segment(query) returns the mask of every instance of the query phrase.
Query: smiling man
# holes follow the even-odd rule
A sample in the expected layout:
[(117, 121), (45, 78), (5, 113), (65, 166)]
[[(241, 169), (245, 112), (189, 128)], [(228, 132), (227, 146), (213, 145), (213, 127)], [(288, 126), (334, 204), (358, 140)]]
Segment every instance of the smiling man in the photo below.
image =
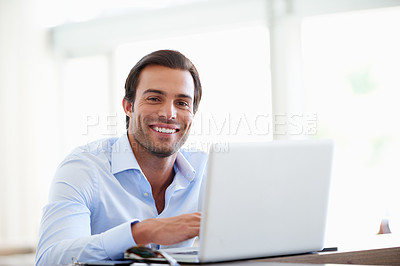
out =
[(123, 105), (127, 120), (127, 133), (120, 137), (97, 141), (75, 149), (58, 167), (51, 187), (48, 204), (44, 207), (35, 265), (46, 265), (67, 264), (73, 261), (85, 262), (89, 261), (121, 259), (125, 250), (133, 245), (150, 245), (154, 247), (177, 246), (190, 246), (199, 232), (201, 214), (198, 209), (200, 191), (205, 173), (207, 155), (202, 152), (190, 152), (179, 150), (188, 138), (192, 122), (201, 98), (202, 90), (198, 74), (194, 66), (187, 58), (177, 51), (163, 50), (151, 53), (140, 60), (132, 69), (126, 81)]

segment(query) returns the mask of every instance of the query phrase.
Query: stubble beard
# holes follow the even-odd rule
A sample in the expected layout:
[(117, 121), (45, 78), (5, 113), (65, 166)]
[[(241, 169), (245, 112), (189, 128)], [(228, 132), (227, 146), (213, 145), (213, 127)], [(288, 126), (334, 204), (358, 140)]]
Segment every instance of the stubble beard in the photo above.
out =
[[(168, 157), (176, 153), (183, 145), (186, 141), (189, 135), (188, 131), (183, 135), (181, 137), (178, 141), (171, 146), (169, 144), (161, 142), (153, 142), (145, 133), (143, 127), (137, 126), (135, 131), (134, 124), (135, 123), (131, 123), (131, 127), (130, 129), (135, 140), (135, 141), (140, 147), (145, 149), (155, 156), (162, 158)], [(147, 125), (147, 122), (142, 124)], [(184, 131), (186, 128), (180, 130)]]

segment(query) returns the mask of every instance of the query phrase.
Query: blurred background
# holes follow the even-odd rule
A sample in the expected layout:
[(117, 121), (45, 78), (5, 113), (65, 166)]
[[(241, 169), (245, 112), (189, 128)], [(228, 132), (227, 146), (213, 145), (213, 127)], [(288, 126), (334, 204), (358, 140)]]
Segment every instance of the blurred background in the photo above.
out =
[(123, 135), (125, 131), (125, 117), (122, 107), (125, 80), (131, 68), (144, 55), (158, 49), (178, 49), (193, 62), (199, 71), (203, 86), (203, 98), (186, 148), (205, 149), (216, 144), (223, 148), (230, 141), (257, 141), (279, 139), (332, 138), (336, 143), (326, 245), (345, 245), (377, 234), (382, 220), (387, 223), (393, 233), (400, 230), (399, 156), (400, 150), (400, 135), (398, 93), (400, 86), (400, 0), (340, 0), (330, 1), (308, 0), (86, 0), (0, 0), (0, 145), (1, 152), (0, 173), (0, 248), (21, 247), (36, 248), (42, 208), (46, 202), (51, 179), (60, 161), (75, 147), (96, 139)]

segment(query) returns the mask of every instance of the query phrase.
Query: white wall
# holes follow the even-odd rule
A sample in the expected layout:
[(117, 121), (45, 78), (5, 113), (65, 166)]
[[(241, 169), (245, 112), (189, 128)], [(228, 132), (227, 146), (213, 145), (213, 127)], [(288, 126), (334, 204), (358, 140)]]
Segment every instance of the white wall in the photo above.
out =
[(0, 246), (21, 245), (33, 245), (37, 238), (37, 230), (41, 213), (41, 208), (47, 197), (47, 190), (49, 182), (56, 165), (58, 141), (57, 136), (57, 98), (56, 74), (52, 61), (48, 39), (45, 29), (40, 27), (39, 22), (38, 1), (20, 0), (1, 0), (0, 5), (0, 127), (0, 167), (1, 171), (0, 178), (1, 189), (0, 194)]

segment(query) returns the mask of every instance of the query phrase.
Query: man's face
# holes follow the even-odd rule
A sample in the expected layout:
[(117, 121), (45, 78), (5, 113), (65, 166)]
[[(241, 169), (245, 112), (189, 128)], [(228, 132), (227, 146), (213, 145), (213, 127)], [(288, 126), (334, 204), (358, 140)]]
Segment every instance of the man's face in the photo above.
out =
[(135, 140), (139, 145), (145, 148), (153, 154), (160, 157), (167, 157), (177, 152), (184, 143), (188, 137), (193, 118), (194, 83), (191, 74), (187, 71), (169, 68), (156, 65), (151, 65), (144, 68), (141, 73), (131, 116), (129, 129)]

